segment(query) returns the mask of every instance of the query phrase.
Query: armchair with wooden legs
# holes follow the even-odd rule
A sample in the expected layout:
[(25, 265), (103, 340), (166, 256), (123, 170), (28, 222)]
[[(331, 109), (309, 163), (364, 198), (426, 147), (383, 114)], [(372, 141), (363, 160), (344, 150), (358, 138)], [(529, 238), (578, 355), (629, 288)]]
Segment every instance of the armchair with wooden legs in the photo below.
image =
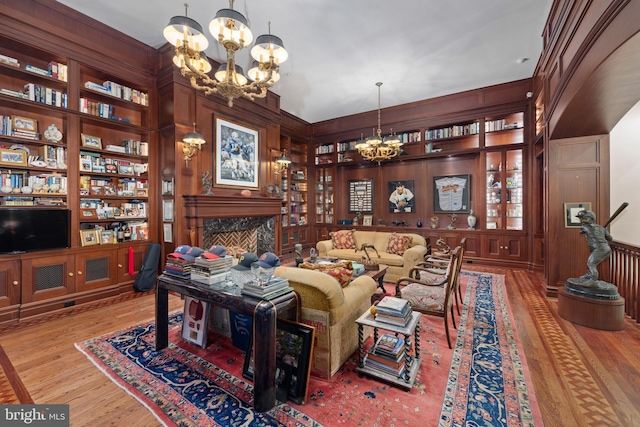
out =
[[(425, 261), (419, 263), (415, 266), (430, 269), (439, 268), (442, 274), (451, 260), (452, 251), (445, 255), (430, 255), (432, 254), (425, 255)], [(455, 287), (454, 293), (455, 297), (456, 309), (459, 317), (461, 314), (460, 307), (464, 302), (464, 300), (461, 291), (459, 275)], [(466, 248), (466, 237), (463, 237), (458, 245), (461, 249), (460, 260), (460, 264), (462, 265)]]
[(452, 348), (449, 330), (449, 312), (454, 328), (456, 328), (453, 307), (454, 292), (461, 267), (461, 249), (458, 245), (452, 252), (450, 261), (442, 274), (437, 269), (431, 271), (427, 268), (414, 267), (410, 272), (410, 277), (402, 277), (396, 281), (396, 297), (408, 300), (413, 310), (420, 312), (426, 315), (430, 315), (444, 318), (444, 325), (449, 348)]

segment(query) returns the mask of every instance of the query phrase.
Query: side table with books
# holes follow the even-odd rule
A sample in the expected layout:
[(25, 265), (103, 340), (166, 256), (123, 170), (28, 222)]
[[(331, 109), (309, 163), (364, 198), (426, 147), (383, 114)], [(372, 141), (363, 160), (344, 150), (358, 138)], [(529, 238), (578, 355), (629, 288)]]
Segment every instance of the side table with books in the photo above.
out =
[[(422, 313), (414, 312), (405, 305), (406, 301), (392, 297), (386, 297), (377, 305), (375, 310), (370, 310), (366, 312), (356, 320), (358, 327), (358, 364), (356, 371), (382, 380), (408, 390), (412, 389), (421, 361), (419, 347), (419, 323)], [(373, 327), (373, 345), (365, 354), (364, 347), (364, 326)], [(383, 330), (390, 333), (380, 334), (378, 330)]]

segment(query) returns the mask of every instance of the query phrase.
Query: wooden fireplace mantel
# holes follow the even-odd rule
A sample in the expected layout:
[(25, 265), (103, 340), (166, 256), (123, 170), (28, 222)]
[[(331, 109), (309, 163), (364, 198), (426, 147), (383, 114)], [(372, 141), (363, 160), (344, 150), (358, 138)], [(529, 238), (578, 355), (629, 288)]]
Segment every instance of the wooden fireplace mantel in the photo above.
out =
[(202, 233), (204, 220), (212, 219), (229, 218), (276, 217), (275, 225), (276, 239), (276, 251), (280, 253), (281, 243), (281, 222), (278, 218), (281, 214), (282, 198), (205, 195), (183, 195), (187, 224), (192, 245), (200, 246), (202, 242)]

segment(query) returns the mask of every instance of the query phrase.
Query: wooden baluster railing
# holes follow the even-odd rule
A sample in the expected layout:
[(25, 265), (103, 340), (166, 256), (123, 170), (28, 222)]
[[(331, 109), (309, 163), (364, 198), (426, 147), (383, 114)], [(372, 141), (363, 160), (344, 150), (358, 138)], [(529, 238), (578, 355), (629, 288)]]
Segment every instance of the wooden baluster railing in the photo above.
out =
[(618, 287), (618, 291), (621, 297), (625, 298), (625, 313), (640, 324), (640, 248), (619, 242), (611, 242), (610, 246), (612, 250), (612, 254), (610, 260), (610, 274), (609, 281)]

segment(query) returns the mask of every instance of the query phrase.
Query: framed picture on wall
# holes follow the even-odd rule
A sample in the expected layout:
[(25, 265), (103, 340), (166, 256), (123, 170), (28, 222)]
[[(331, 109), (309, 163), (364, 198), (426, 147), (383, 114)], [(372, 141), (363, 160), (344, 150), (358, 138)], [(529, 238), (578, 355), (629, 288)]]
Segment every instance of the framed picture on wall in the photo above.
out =
[(433, 204), (434, 212), (441, 213), (468, 213), (470, 208), (469, 201), (469, 197), (471, 190), (470, 174), (459, 174), (461, 175), (438, 176), (434, 176), (433, 181), (433, 189), (434, 199)]
[(388, 183), (389, 201), (389, 212), (393, 213), (410, 212), (414, 211), (414, 180), (409, 180), (407, 181), (391, 181)]
[(580, 219), (577, 215), (580, 211), (585, 210), (591, 210), (591, 202), (578, 202), (574, 203), (564, 203), (565, 216), (565, 228), (577, 228), (581, 227)]
[(259, 136), (258, 131), (220, 118), (215, 118), (215, 127), (214, 131), (216, 146), (214, 151), (215, 181), (216, 186), (226, 187), (259, 188), (258, 180), (259, 170)]
[(373, 213), (373, 200), (374, 202), (373, 193), (373, 179), (363, 179), (359, 180), (349, 180), (348, 185), (348, 194), (349, 198), (348, 213)]

